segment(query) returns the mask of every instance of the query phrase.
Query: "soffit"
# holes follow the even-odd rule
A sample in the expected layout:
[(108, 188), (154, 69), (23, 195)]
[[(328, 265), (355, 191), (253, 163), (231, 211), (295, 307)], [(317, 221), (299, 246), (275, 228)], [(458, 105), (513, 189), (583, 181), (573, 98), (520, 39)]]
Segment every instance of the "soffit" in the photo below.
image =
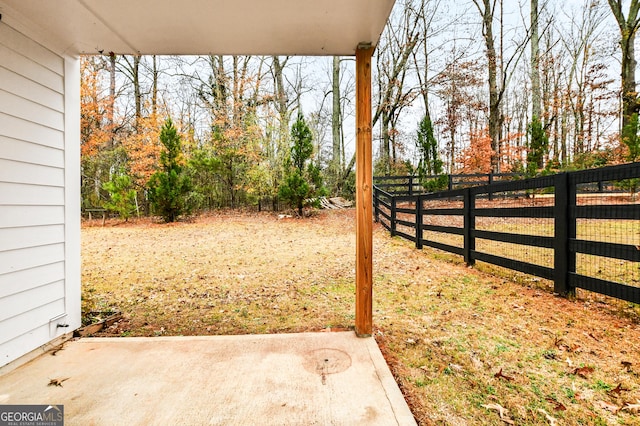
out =
[(226, 54), (249, 55), (353, 55), (358, 45), (362, 43), (376, 44), (396, 0), (133, 0), (0, 0), (0, 13), (16, 13), (43, 33), (55, 37), (56, 43), (67, 53), (84, 54), (113, 52), (117, 54)]

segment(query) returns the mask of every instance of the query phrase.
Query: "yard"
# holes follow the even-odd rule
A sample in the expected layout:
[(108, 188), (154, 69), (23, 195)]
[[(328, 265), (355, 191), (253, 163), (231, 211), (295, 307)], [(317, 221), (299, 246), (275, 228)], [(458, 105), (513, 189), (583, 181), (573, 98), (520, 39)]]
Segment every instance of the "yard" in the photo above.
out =
[[(612, 307), (592, 300), (571, 301), (553, 296), (541, 281), (507, 272), (493, 277), (482, 267), (468, 268), (447, 255), (430, 249), (419, 251), (408, 241), (390, 237), (383, 228), (374, 228), (374, 335), (420, 424), (476, 425), (481, 424), (569, 424), (640, 424), (640, 323), (632, 311), (619, 302)], [(275, 214), (214, 214), (178, 224), (161, 224), (146, 220), (130, 222), (85, 222), (82, 232), (83, 316), (88, 323), (117, 310), (124, 316), (100, 335), (135, 336), (278, 333), (350, 328), (354, 323), (355, 211), (321, 211), (308, 219), (280, 218)]]

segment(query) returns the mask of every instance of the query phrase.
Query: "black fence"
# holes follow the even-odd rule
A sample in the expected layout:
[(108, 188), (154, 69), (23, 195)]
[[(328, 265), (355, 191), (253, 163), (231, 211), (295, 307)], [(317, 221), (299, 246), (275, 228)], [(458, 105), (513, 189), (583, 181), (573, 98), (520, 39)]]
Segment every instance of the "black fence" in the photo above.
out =
[(640, 184), (640, 163), (622, 165), (535, 178), (507, 181), (426, 194), (415, 178), (394, 176), (395, 182), (389, 182), (389, 178), (374, 178), (374, 218), (391, 232), (391, 236), (399, 236), (414, 242), (417, 248), (428, 246), (463, 256), (466, 263), (472, 266), (477, 260), (554, 281), (554, 292), (564, 295), (572, 294), (579, 288), (634, 303), (640, 303), (640, 205), (636, 201), (636, 191)]
[[(456, 189), (472, 187), (483, 185), (490, 185), (494, 183), (524, 179), (526, 176), (520, 173), (478, 173), (476, 174), (454, 174), (425, 176), (422, 179), (417, 176), (378, 176), (374, 177), (374, 185), (384, 191), (398, 195), (413, 195), (426, 192), (422, 182), (430, 182), (442, 185), (440, 189), (450, 191)], [(586, 192), (593, 192), (622, 193), (626, 191), (614, 183), (601, 180), (597, 180), (581, 186), (581, 191)], [(492, 195), (490, 192), (489, 196), (491, 199)]]
[(488, 184), (508, 180), (523, 179), (524, 175), (517, 173), (478, 173), (476, 174), (454, 174), (425, 176), (422, 180), (417, 176), (378, 176), (374, 177), (374, 185), (384, 191), (397, 194), (413, 195), (425, 192), (422, 182), (427, 181), (435, 181), (439, 180), (442, 184), (442, 190), (450, 190)]

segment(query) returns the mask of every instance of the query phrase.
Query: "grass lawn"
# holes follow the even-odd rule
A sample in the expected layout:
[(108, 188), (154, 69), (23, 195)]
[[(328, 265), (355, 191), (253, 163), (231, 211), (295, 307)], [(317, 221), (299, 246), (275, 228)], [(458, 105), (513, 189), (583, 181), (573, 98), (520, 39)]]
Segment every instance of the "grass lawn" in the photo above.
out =
[[(374, 229), (374, 335), (420, 424), (477, 425), (640, 425), (640, 324), (632, 308), (619, 303), (613, 308), (593, 301), (555, 298), (538, 280), (507, 272), (497, 277), (488, 274), (483, 267), (468, 268), (451, 256), (428, 248), (418, 252), (409, 241), (390, 237), (381, 226)], [(281, 219), (271, 214), (221, 214), (197, 218), (190, 222), (165, 225), (146, 220), (130, 223), (110, 222), (104, 227), (87, 223), (83, 226), (83, 311), (87, 322), (100, 315), (94, 312), (122, 311), (124, 318), (101, 335), (136, 336), (297, 332), (352, 327), (354, 321), (355, 241), (355, 211), (323, 211), (308, 219)]]

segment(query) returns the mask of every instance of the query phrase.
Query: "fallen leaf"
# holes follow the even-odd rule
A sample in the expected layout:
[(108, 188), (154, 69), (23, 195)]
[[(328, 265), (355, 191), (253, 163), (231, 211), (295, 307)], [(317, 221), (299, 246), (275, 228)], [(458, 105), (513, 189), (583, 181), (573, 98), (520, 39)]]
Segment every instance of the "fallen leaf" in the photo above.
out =
[(572, 372), (572, 374), (577, 375), (579, 375), (584, 378), (587, 378), (587, 374), (594, 372), (594, 368), (589, 366), (587, 366), (583, 367), (575, 368)]
[(545, 417), (551, 426), (556, 426), (557, 424), (557, 419), (548, 414), (544, 409), (538, 409), (538, 413), (539, 412), (546, 416)]
[(620, 382), (615, 388), (608, 391), (609, 394), (617, 394), (618, 396), (620, 395), (622, 391), (624, 391), (628, 390), (621, 387), (622, 385)]
[(622, 411), (628, 411), (634, 414), (636, 414), (640, 413), (640, 400), (637, 400), (635, 404), (626, 403), (625, 406), (620, 409)]
[(463, 367), (460, 365), (452, 363), (451, 362), (448, 366), (450, 369), (455, 371), (459, 372), (463, 371)]
[(501, 420), (508, 424), (516, 424), (513, 420), (508, 417), (508, 410), (500, 405), (498, 404), (492, 404), (494, 403), (490, 404), (482, 405), (482, 407), (487, 409), (490, 410), (496, 410), (499, 414)]
[(554, 410), (559, 411), (566, 411), (566, 407), (561, 403), (553, 398), (549, 397), (545, 399), (554, 405)]
[(573, 368), (573, 363), (571, 359), (567, 357), (566, 362), (570, 368)]
[(51, 352), (52, 357), (53, 356), (54, 356), (59, 352), (63, 350), (64, 350), (64, 343), (59, 345)]
[(55, 379), (50, 379), (50, 381), (47, 386), (53, 386), (62, 387), (62, 383), (70, 378), (58, 379), (53, 378)]
[(616, 414), (620, 409), (619, 407), (613, 404), (603, 401), (597, 401), (597, 403), (600, 407), (601, 408), (611, 412), (611, 413)]
[(500, 378), (504, 379), (508, 381), (512, 381), (514, 380), (513, 377), (507, 376), (502, 373), (503, 369), (501, 368), (499, 372), (495, 374), (494, 375), (495, 378)]

